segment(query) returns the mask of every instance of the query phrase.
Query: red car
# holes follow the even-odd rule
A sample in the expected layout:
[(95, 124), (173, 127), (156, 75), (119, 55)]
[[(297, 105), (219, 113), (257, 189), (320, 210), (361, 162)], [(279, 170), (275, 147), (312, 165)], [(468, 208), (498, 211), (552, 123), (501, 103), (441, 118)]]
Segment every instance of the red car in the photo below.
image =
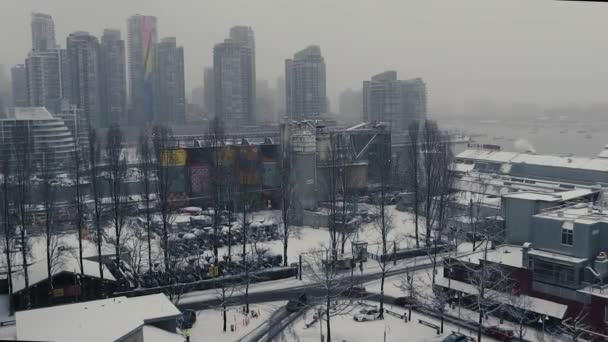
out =
[(495, 338), (502, 341), (511, 341), (514, 337), (514, 332), (511, 330), (505, 329), (498, 326), (492, 326), (494, 327), (489, 327), (485, 329), (485, 334), (486, 334), (491, 337)]

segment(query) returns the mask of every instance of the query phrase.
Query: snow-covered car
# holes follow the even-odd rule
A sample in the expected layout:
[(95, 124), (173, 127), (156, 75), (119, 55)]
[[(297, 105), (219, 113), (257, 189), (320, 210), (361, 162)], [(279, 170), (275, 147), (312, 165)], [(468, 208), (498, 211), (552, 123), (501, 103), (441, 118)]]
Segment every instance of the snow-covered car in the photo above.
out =
[(380, 315), (380, 311), (377, 309), (364, 309), (359, 312), (361, 313), (356, 315), (352, 318), (356, 321), (360, 322), (369, 321), (373, 321), (379, 319)]

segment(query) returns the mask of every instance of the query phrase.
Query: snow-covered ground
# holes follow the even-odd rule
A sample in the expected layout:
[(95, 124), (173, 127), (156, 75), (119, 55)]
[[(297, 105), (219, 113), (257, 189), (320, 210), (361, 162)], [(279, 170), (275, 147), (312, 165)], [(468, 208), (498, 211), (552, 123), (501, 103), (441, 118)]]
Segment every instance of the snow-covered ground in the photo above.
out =
[[(419, 323), (418, 318), (433, 324), (439, 325), (439, 320), (414, 312), (412, 314), (412, 320), (408, 322), (386, 313), (384, 320), (380, 320), (364, 322), (357, 322), (353, 320), (353, 315), (357, 314), (363, 306), (356, 305), (343, 314), (331, 318), (332, 340), (337, 341), (360, 342), (381, 341), (432, 341), (441, 341), (453, 331), (458, 331), (458, 327), (444, 322), (444, 333), (438, 336), (435, 330)], [(322, 322), (321, 328), (318, 321), (307, 328), (306, 324), (312, 321), (313, 312), (309, 310), (289, 327), (285, 329), (281, 337), (275, 340), (283, 341), (316, 342), (320, 340), (320, 333), (326, 334), (326, 321)], [(386, 309), (402, 314), (406, 313), (404, 309), (388, 305)], [(465, 331), (461, 328), (460, 332), (472, 337), (474, 332)], [(485, 337), (483, 341), (496, 341)]]
[[(272, 314), (280, 308), (284, 306), (287, 302), (267, 302), (269, 303), (255, 304), (250, 306), (250, 315), (244, 314), (242, 306), (234, 306), (228, 307), (227, 316), (227, 332), (223, 332), (223, 319), (221, 310), (210, 309), (197, 312), (197, 320), (190, 332), (192, 342), (202, 341), (224, 342), (235, 341), (245, 336), (267, 321)], [(230, 331), (233, 325), (235, 331)], [(257, 317), (251, 313), (257, 313)]]
[[(294, 234), (289, 238), (288, 258), (289, 262), (296, 262), (300, 254), (319, 247), (328, 245), (329, 239), (329, 231), (325, 228), (301, 227), (292, 227)], [(413, 246), (415, 241), (409, 237), (414, 235), (414, 226), (412, 214), (395, 210), (395, 206), (388, 206), (387, 210), (390, 224), (392, 228), (388, 239), (396, 242), (399, 249)], [(379, 254), (380, 233), (376, 222), (370, 222), (362, 224), (358, 234), (352, 239), (358, 241), (364, 241), (369, 243), (368, 252)], [(45, 260), (45, 249), (46, 243), (43, 234), (29, 237), (29, 242), (31, 253), (31, 262)], [(78, 252), (78, 240), (76, 232), (69, 232), (60, 234), (58, 245), (63, 246), (63, 250), (77, 258)], [(268, 210), (252, 213), (251, 222), (279, 222), (280, 212), (276, 210)], [(267, 250), (271, 254), (283, 255), (283, 246), (281, 241), (274, 240), (258, 243), (259, 248)], [(85, 257), (97, 255), (97, 248), (95, 242), (90, 238), (90, 234), (86, 234), (83, 243), (83, 253)], [(160, 238), (156, 237), (152, 241), (152, 253), (154, 261), (159, 262), (162, 258), (161, 244)], [(102, 252), (107, 255), (115, 252), (114, 245), (108, 241), (103, 241)], [(115, 235), (113, 227), (109, 224), (104, 227), (105, 235), (112, 239)], [(133, 239), (130, 228), (126, 226), (122, 237), (123, 241)], [(180, 214), (175, 217), (175, 221), (189, 221), (189, 216)], [(231, 247), (236, 254), (242, 249), (242, 245), (236, 244)], [(225, 246), (219, 249), (219, 255), (226, 255), (229, 247)], [(147, 257), (143, 257), (142, 262), (142, 268), (147, 269)], [(346, 251), (352, 250), (349, 240), (344, 247)], [(423, 231), (423, 222), (420, 222), (420, 231)], [(373, 208), (368, 206), (370, 212), (374, 212)], [(212, 251), (206, 250), (206, 254), (210, 255)], [(143, 248), (148, 248), (145, 242)], [(147, 256), (147, 249), (143, 254)]]
[[(421, 270), (414, 272), (416, 295), (419, 301), (429, 303), (433, 299), (432, 286), (432, 269), (427, 269)], [(385, 278), (384, 295), (395, 297), (406, 296), (408, 293), (406, 289), (404, 275), (400, 275)], [(446, 314), (466, 321), (477, 322), (478, 318), (478, 312), (457, 306), (454, 308), (447, 307)], [(484, 319), (482, 324), (487, 327), (498, 326), (504, 329), (511, 330), (518, 336), (519, 332), (519, 325), (515, 323), (504, 320), (501, 322), (499, 318), (494, 316), (489, 316)], [(527, 326), (523, 331), (523, 336), (526, 340), (533, 341), (542, 341), (543, 330)], [(376, 294), (380, 293), (380, 279), (364, 283), (367, 292)], [(544, 340), (559, 341), (565, 341), (572, 338), (568, 336), (555, 336), (545, 333)], [(443, 267), (437, 267), (437, 278), (442, 277), (443, 271)], [(462, 331), (462, 328), (457, 328), (457, 331)]]

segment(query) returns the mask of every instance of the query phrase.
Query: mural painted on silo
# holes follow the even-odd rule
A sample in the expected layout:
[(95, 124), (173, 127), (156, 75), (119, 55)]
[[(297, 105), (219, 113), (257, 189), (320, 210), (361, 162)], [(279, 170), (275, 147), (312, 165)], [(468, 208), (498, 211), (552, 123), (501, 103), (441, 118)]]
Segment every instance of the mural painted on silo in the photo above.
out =
[(279, 150), (277, 145), (261, 145), (259, 148), (260, 157), (262, 165), (262, 186), (265, 188), (277, 188), (280, 184), (280, 178), (278, 163), (278, 158)]
[[(278, 187), (278, 171), (277, 167), (278, 145), (236, 145), (222, 146), (215, 149), (210, 147), (192, 148), (186, 149), (185, 166), (186, 189), (193, 198), (199, 199), (197, 203), (201, 202), (211, 194), (214, 168), (218, 167), (221, 174), (222, 182), (239, 185), (237, 191), (253, 191), (264, 190), (260, 193), (262, 197), (271, 196), (266, 190)], [(176, 191), (183, 187), (177, 187)]]

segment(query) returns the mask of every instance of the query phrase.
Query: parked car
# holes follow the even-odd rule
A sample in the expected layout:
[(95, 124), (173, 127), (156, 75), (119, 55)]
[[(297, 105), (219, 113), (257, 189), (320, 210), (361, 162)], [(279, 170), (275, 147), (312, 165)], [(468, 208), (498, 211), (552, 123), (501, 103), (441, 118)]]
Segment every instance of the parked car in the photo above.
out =
[(493, 326), (485, 329), (485, 334), (492, 337), (502, 341), (511, 341), (514, 337), (514, 332), (511, 330), (502, 328), (502, 327), (497, 326)]
[(197, 314), (196, 316), (196, 311), (189, 309), (182, 311), (182, 316), (180, 319), (179, 324), (182, 330), (183, 329), (191, 329), (195, 322), (196, 322)]
[(296, 297), (289, 300), (286, 306), (286, 310), (289, 312), (296, 312), (300, 310), (306, 306), (307, 302), (307, 297), (305, 293), (300, 293)]
[(360, 298), (364, 297), (368, 294), (364, 286), (354, 286), (352, 287), (347, 289), (342, 292), (342, 296), (344, 296), (354, 298)]
[(375, 309), (364, 309), (360, 311), (360, 314), (358, 314), (353, 317), (355, 321), (361, 322), (368, 321), (373, 321), (379, 319), (380, 315), (380, 311), (379, 310), (374, 308)]
[(464, 342), (468, 340), (467, 336), (459, 333), (453, 332), (452, 334), (446, 337), (441, 341), (443, 342)]
[(413, 307), (417, 306), (417, 303), (415, 299), (411, 297), (405, 296), (407, 297), (399, 297), (394, 300), (393, 304), (397, 306), (404, 307), (412, 306)]

